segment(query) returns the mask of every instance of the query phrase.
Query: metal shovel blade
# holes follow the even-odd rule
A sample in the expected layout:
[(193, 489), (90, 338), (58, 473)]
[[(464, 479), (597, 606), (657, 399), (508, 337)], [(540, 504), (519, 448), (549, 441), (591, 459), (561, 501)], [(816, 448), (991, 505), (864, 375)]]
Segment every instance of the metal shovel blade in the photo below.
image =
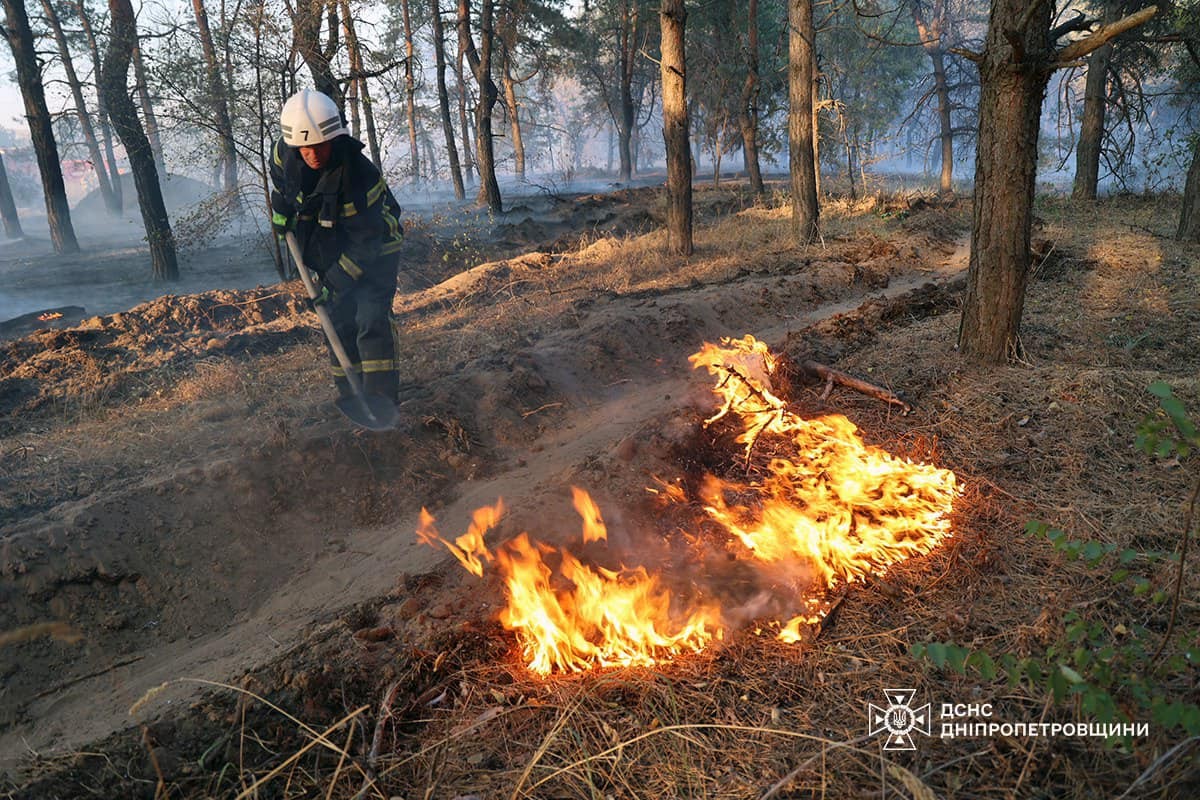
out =
[(394, 428), (399, 418), (396, 406), (385, 397), (377, 395), (360, 395), (340, 398), (335, 402), (338, 409), (356, 425), (375, 431), (389, 430)]

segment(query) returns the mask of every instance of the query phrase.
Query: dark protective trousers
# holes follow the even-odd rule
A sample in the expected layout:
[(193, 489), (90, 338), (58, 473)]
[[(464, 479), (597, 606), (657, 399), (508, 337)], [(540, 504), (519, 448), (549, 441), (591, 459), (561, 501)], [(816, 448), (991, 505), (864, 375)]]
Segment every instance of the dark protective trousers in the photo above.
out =
[[(328, 307), (332, 323), (347, 352), (353, 368), (360, 376), (365, 393), (383, 396), (395, 403), (398, 387), (397, 357), (394, 324), (391, 311), (396, 289), (398, 254), (381, 256), (373, 269), (346, 291), (340, 293)], [(352, 393), (344, 372), (331, 350), (332, 372), (339, 392), (344, 398)]]

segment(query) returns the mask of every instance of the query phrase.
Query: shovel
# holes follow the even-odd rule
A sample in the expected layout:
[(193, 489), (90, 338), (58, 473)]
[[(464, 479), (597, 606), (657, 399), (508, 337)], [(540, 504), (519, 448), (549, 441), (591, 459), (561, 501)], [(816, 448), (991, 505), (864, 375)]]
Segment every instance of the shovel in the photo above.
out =
[[(359, 375), (355, 371), (329, 316), (328, 310), (322, 305), (315, 305), (314, 309), (331, 349), (344, 372), (352, 391), (352, 396), (340, 398), (336, 403), (339, 410), (355, 424), (373, 431), (382, 431), (394, 428), (398, 419), (398, 413), (394, 404), (385, 397), (365, 394)], [(315, 300), (318, 294), (311, 273), (306, 269), (294, 232), (288, 231), (285, 238), (288, 248), (310, 299)]]

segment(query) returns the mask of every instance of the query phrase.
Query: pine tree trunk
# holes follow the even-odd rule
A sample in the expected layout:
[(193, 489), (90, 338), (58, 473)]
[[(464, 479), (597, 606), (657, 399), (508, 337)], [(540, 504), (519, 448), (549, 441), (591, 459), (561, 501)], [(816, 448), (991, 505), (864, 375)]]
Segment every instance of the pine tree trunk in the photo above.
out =
[(431, 0), (431, 5), (436, 72), (435, 70), (439, 106), (448, 160), (448, 165), (456, 199), (462, 201), (465, 197), (465, 191), (449, 106), (449, 100), (445, 77), (446, 66), (444, 38), (444, 27), (438, 0)]
[(1177, 237), (1181, 240), (1200, 243), (1200, 138), (1194, 145), (1192, 160), (1187, 176), (1184, 192)]
[[(1027, 0), (997, 0), (992, 6), (985, 49), (980, 66), (981, 88), (971, 247), (967, 284), (958, 342), (962, 354), (983, 363), (1002, 363), (1021, 356), (1019, 329), (1030, 260), (1032, 212), (1036, 179), (1037, 145), (1041, 107), (1050, 72), (1051, 54), (1047, 34), (1050, 22), (1050, 3), (1038, 4), (1029, 17), (1023, 31), (1017, 32), (1018, 22), (1026, 14)], [(1019, 43), (1016, 51), (1010, 37)]]
[(519, 116), (519, 105), (515, 89), (516, 83), (511, 73), (511, 64), (509, 58), (509, 51), (507, 47), (503, 51), (503, 57), (502, 78), (504, 90), (505, 104), (508, 109), (514, 156), (514, 171), (519, 180), (524, 181), (526, 168), (525, 159), (525, 152)]
[[(145, 124), (144, 133), (148, 140), (156, 169), (161, 179), (165, 180), (168, 176), (159, 131), (159, 127), (154, 109), (142, 53), (140, 46), (137, 41), (135, 29), (132, 56), (135, 78), (137, 82), (136, 88), (141, 105)], [(114, 121), (114, 128), (119, 124)]]
[[(123, 187), (119, 168), (112, 143), (112, 135), (106, 107), (97, 90), (97, 120), (99, 125), (113, 200), (118, 213), (123, 210)], [(73, 5), (86, 38), (93, 65), (93, 80), (97, 88), (102, 78), (102, 65), (98, 47), (88, 14), (81, 0), (75, 0)]]
[(635, 59), (639, 57), (637, 46), (638, 9), (636, 0), (623, 0), (621, 6), (621, 26), (619, 42), (619, 53), (620, 87), (617, 126), (618, 130), (619, 180), (627, 183), (632, 179), (634, 158), (632, 143), (634, 132), (635, 108), (632, 93), (632, 79), (635, 68)]
[(1076, 154), (1076, 169), (1073, 186), (1072, 197), (1078, 200), (1095, 200), (1097, 196), (1101, 147), (1103, 138), (1107, 97), (1107, 75), (1113, 48), (1112, 44), (1106, 44), (1089, 55), (1085, 89), (1084, 108)]
[[(266, 0), (259, 0), (253, 17), (252, 28), (254, 35), (254, 57), (252, 61), (255, 81), (255, 96), (257, 124), (257, 141), (261, 144), (256, 149), (259, 166), (258, 173), (260, 182), (259, 188), (262, 193), (265, 209), (271, 209), (271, 192), (268, 161), (268, 149), (260, 143), (271, 142), (274, 137), (268, 133), (266, 105), (266, 93), (263, 77), (265, 61), (263, 50), (263, 35), (264, 23), (267, 13)], [(289, 267), (283, 256), (278, 238), (269, 234), (270, 250), (279, 279), (287, 281)]]
[[(378, 168), (382, 169), (381, 155), (373, 106), (363, 60), (362, 53), (348, 0), (341, 0), (342, 13), (344, 18), (343, 25), (345, 30), (347, 49), (351, 62), (351, 70), (360, 76), (353, 82), (361, 106), (363, 125), (365, 129), (367, 142), (372, 161)], [(359, 138), (356, 132), (355, 138)]]
[(689, 255), (693, 252), (692, 220), (692, 172), (686, 97), (685, 36), (686, 11), (683, 0), (663, 0), (660, 13), (662, 98), (664, 134), (667, 163), (667, 185), (668, 207), (667, 216), (668, 250), (676, 254)]
[[(293, 25), (294, 46), (309, 69), (314, 81), (314, 88), (332, 98), (340, 110), (344, 108), (345, 99), (338, 82), (334, 77), (330, 60), (337, 49), (336, 7), (327, 0), (298, 0), (294, 8)], [(327, 11), (331, 21), (328, 44), (323, 47), (321, 43), (321, 29)]]
[(77, 252), (79, 248), (73, 228), (57, 147), (53, 132), (52, 119), (47, 106), (32, 33), (23, 0), (3, 0), (7, 22), (4, 31), (7, 36), (17, 70), (17, 76), (42, 181), (51, 240), (55, 252), (61, 254)]
[(460, 29), (456, 65), (456, 75), (458, 86), (458, 111), (463, 145), (462, 150), (462, 156), (464, 160), (464, 177), (467, 184), (472, 183), (477, 172), (477, 166), (474, 162), (473, 151), (470, 138), (470, 127), (467, 114), (467, 95), (468, 89), (465, 79), (464, 66), (467, 44), (462, 38)]
[(479, 201), (485, 203), (493, 213), (501, 213), (503, 209), (501, 197), (495, 173), (494, 148), (492, 129), (492, 112), (498, 93), (491, 76), (491, 59), (493, 48), (493, 0), (482, 0), (480, 15), (480, 44), (477, 52), (470, 33), (470, 0), (459, 0), (459, 40), (466, 42), (466, 55), (479, 87), (479, 99), (476, 109), (476, 155), (481, 183)]
[(349, 116), (351, 137), (361, 140), (361, 106), (359, 94), (359, 86), (363, 81), (359, 76), (362, 72), (362, 61), (356, 36), (352, 26), (352, 19), (348, 0), (338, 0), (341, 11), (343, 31), (347, 46), (347, 53), (351, 75), (348, 80), (345, 94), (346, 106)]
[(928, 14), (921, 0), (909, 0), (911, 13), (924, 49), (930, 58), (934, 80), (934, 94), (937, 100), (941, 154), (940, 192), (949, 193), (953, 191), (953, 134), (951, 120), (949, 89), (945, 68), (945, 46), (943, 36), (947, 22), (944, 0), (935, 0)]
[(108, 0), (111, 25), (109, 44), (104, 63), (103, 78), (100, 90), (109, 109), (114, 127), (129, 157), (150, 252), (154, 279), (159, 280), (175, 280), (179, 277), (174, 239), (161, 191), (161, 187), (150, 141), (144, 132), (133, 102), (129, 95), (125, 80), (137, 38), (134, 14), (130, 0)]
[(788, 0), (789, 23), (789, 151), (792, 198), (792, 224), (794, 238), (799, 245), (809, 244), (817, 238), (819, 209), (817, 199), (814, 147), (813, 83), (814, 69), (813, 39), (814, 33), (812, 0)]
[(7, 238), (14, 239), (23, 237), (23, 233), (3, 160), (3, 156), (0, 152), (0, 214)]
[(406, 52), (405, 67), (406, 105), (412, 179), (416, 182), (420, 177), (420, 169), (415, 106), (414, 49), (409, 4), (409, 0), (401, 0)]
[(939, 134), (941, 157), (941, 166), (939, 182), (939, 191), (944, 194), (953, 193), (953, 134), (949, 90), (944, 63), (944, 52), (939, 49), (930, 53), (934, 73), (935, 91), (938, 103)]
[(42, 0), (42, 6), (56, 42), (65, 75), (76, 109), (82, 135), (96, 174), (99, 187), (105, 206), (110, 215), (116, 216), (120, 214), (121, 209), (114, 196), (104, 158), (83, 96), (82, 87), (78, 79), (69, 47), (61, 26), (57, 12), (50, 0)]
[(747, 73), (742, 90), (739, 119), (739, 126), (742, 139), (743, 163), (748, 175), (752, 192), (757, 196), (762, 196), (765, 192), (760, 166), (757, 141), (759, 110), (759, 85), (758, 26), (757, 20), (758, 8), (758, 0), (749, 0), (747, 11)]
[(237, 186), (237, 155), (225, 84), (213, 41), (204, 0), (191, 0), (206, 66), (206, 75), (213, 98), (215, 121), (220, 142), (221, 163), (223, 168), (223, 187), (226, 192), (233, 192)]

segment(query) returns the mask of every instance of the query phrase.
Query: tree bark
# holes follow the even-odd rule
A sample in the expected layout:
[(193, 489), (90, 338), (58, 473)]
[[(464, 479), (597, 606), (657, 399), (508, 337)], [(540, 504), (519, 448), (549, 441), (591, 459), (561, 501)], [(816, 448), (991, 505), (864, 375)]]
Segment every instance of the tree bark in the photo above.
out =
[(458, 0), (459, 15), (458, 20), (460, 41), (466, 44), (466, 55), (479, 87), (479, 97), (476, 109), (476, 157), (481, 181), (479, 201), (485, 203), (493, 213), (501, 213), (504, 209), (495, 173), (494, 148), (492, 133), (492, 111), (499, 94), (491, 76), (491, 59), (493, 48), (493, 0), (482, 0), (480, 14), (480, 44), (477, 52), (470, 31), (470, 0)]
[(223, 169), (223, 187), (226, 192), (232, 192), (236, 190), (238, 182), (237, 169), (237, 157), (231, 117), (229, 112), (228, 95), (222, 74), (222, 70), (213, 41), (204, 0), (191, 0), (206, 66), (206, 75), (213, 98), (213, 104), (220, 141), (220, 156)]
[(435, 71), (440, 114), (448, 159), (448, 165), (456, 199), (462, 201), (465, 197), (462, 173), (451, 119), (448, 94), (445, 77), (446, 65), (444, 39), (444, 28), (439, 4), (439, 0), (431, 0), (435, 62)]
[(676, 254), (689, 255), (693, 252), (692, 220), (692, 187), (691, 158), (686, 98), (685, 36), (686, 11), (683, 0), (663, 0), (660, 13), (663, 128), (667, 162), (667, 185), (668, 207), (667, 216), (668, 250)]
[[(118, 211), (123, 210), (123, 187), (119, 168), (112, 143), (112, 137), (107, 110), (97, 90), (97, 117), (106, 160), (106, 170), (109, 177), (114, 203)], [(86, 38), (93, 65), (93, 79), (97, 88), (102, 79), (102, 64), (99, 50), (88, 13), (81, 0), (75, 0), (73, 5)]]
[(104, 62), (103, 79), (100, 90), (109, 109), (114, 127), (128, 155), (150, 251), (153, 273), (155, 280), (175, 280), (179, 277), (174, 239), (162, 195), (158, 174), (149, 139), (144, 132), (126, 85), (126, 77), (137, 38), (134, 13), (130, 0), (108, 0), (111, 28), (108, 49)]
[(407, 121), (410, 146), (410, 166), (413, 182), (418, 181), (420, 177), (419, 151), (417, 137), (417, 128), (415, 106), (414, 52), (409, 0), (401, 0), (402, 15), (405, 39), (405, 76)]
[(23, 233), (3, 160), (3, 156), (0, 152), (0, 213), (7, 238), (14, 239), (23, 237)]
[(634, 169), (634, 158), (632, 142), (634, 132), (635, 106), (632, 90), (632, 80), (639, 51), (638, 41), (640, 37), (638, 0), (622, 0), (620, 11), (620, 25), (618, 57), (620, 74), (617, 125), (618, 132), (619, 178), (620, 182), (630, 182)]
[(817, 198), (814, 152), (813, 80), (814, 70), (813, 40), (814, 33), (812, 0), (788, 0), (789, 22), (789, 147), (792, 200), (792, 225), (794, 238), (799, 245), (809, 244), (817, 238), (819, 210)]
[(50, 0), (41, 0), (46, 19), (54, 36), (70, 91), (74, 102), (82, 134), (97, 177), (99, 188), (106, 208), (110, 215), (116, 216), (120, 214), (121, 208), (113, 193), (112, 186), (100, 147), (75, 69), (74, 64), (66, 38), (63, 32), (58, 14)]
[(467, 114), (467, 95), (468, 89), (465, 79), (464, 66), (467, 44), (463, 39), (459, 28), (458, 48), (456, 62), (456, 75), (458, 86), (458, 111), (463, 145), (462, 150), (462, 156), (464, 160), (464, 178), (468, 184), (472, 183), (478, 170), (474, 160), (470, 137), (470, 127)]
[(1187, 176), (1184, 192), (1177, 237), (1181, 240), (1200, 243), (1200, 138), (1194, 145), (1192, 160)]
[[(997, 0), (992, 6), (985, 50), (980, 64), (981, 88), (971, 247), (966, 293), (958, 341), (961, 352), (971, 359), (986, 363), (1002, 363), (1021, 356), (1019, 330), (1030, 258), (1030, 240), (1041, 105), (1051, 69), (1048, 36), (1051, 10), (1049, 2), (1028, 6), (1026, 0)], [(1022, 29), (1018, 27), (1028, 7), (1033, 9)]]
[[(376, 167), (382, 169), (382, 162), (373, 107), (361, 49), (348, 0), (340, 0), (347, 48), (351, 69), (357, 76), (351, 84), (355, 89), (361, 108), (362, 119), (371, 158)], [(356, 132), (354, 137), (359, 138)]]
[[(1096, 50), (1089, 56), (1085, 86), (1084, 106), (1076, 155), (1076, 168), (1073, 185), (1072, 198), (1078, 200), (1095, 200), (1097, 196), (1101, 147), (1103, 141), (1107, 98), (1107, 76), (1114, 46), (1109, 42)], [(1111, 3), (1106, 3), (1105, 22), (1111, 21), (1113, 7)]]
[(51, 240), (55, 252), (61, 254), (77, 252), (79, 248), (73, 228), (57, 147), (53, 132), (52, 119), (45, 101), (44, 90), (33, 37), (23, 0), (3, 0), (7, 23), (4, 30), (10, 45), (17, 71), (17, 76), (42, 181)]
[(510, 47), (502, 46), (502, 68), (501, 73), (504, 92), (505, 104), (508, 110), (514, 157), (514, 171), (519, 180), (524, 181), (526, 168), (525, 159), (526, 158), (519, 116), (519, 104), (516, 93), (516, 81), (512, 74), (511, 53)]
[[(141, 105), (145, 124), (144, 132), (149, 142), (155, 166), (160, 177), (165, 180), (168, 176), (159, 131), (159, 127), (154, 109), (145, 67), (142, 51), (138, 42), (135, 28), (132, 55), (135, 77), (137, 84), (136, 88)], [(118, 124), (114, 121), (114, 128)]]
[(759, 87), (758, 24), (758, 0), (749, 0), (747, 11), (747, 74), (742, 89), (739, 119), (739, 125), (742, 139), (743, 163), (748, 175), (752, 192), (757, 196), (762, 196), (765, 192), (759, 161), (757, 139), (759, 112)]
[(941, 169), (939, 189), (943, 194), (953, 192), (953, 134), (949, 90), (945, 67), (946, 46), (944, 40), (947, 19), (944, 0), (933, 0), (932, 7), (927, 15), (921, 0), (910, 0), (910, 10), (924, 49), (931, 62), (934, 80), (934, 94), (936, 98), (941, 154)]
[[(309, 69), (314, 81), (314, 88), (332, 98), (340, 110), (344, 109), (345, 99), (339, 84), (333, 75), (331, 61), (338, 49), (338, 32), (336, 4), (328, 0), (298, 0), (294, 8), (293, 25), (294, 46)], [(321, 29), (327, 12), (329, 19), (329, 41), (323, 46), (321, 42)]]

